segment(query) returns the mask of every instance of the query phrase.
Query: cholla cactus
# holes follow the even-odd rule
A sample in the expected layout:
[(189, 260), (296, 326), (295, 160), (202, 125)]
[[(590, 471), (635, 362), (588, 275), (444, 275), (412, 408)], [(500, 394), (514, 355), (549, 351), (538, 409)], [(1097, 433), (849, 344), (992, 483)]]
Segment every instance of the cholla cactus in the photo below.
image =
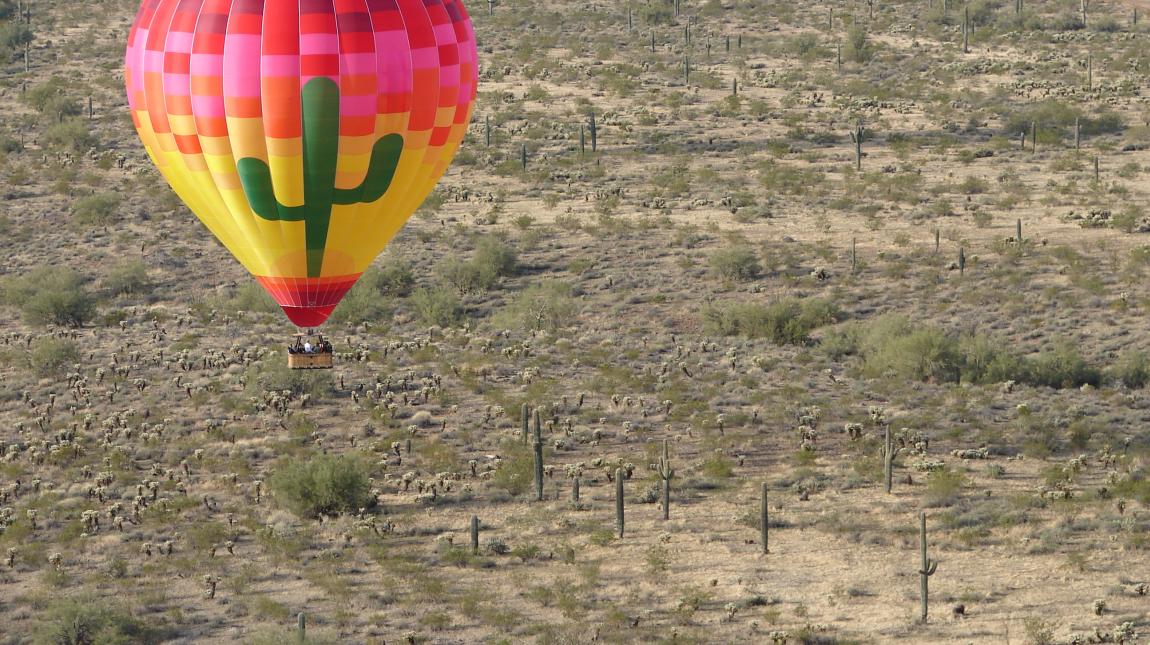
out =
[(214, 599), (220, 578), (218, 576), (210, 574), (203, 575), (203, 580), (207, 588), (207, 597), (210, 599)]
[(868, 410), (872, 424), (876, 426), (884, 424), (886, 420), (886, 416), (885, 409), (879, 406), (870, 406)]
[(734, 617), (738, 610), (738, 606), (734, 603), (728, 603), (724, 606), (724, 610), (727, 622), (733, 621)]
[(1150, 591), (1150, 584), (1144, 582), (1136, 584), (1133, 588), (1133, 591), (1136, 595), (1141, 596), (1146, 596)]
[(16, 547), (9, 547), (6, 552), (5, 561), (5, 566), (10, 568), (14, 566), (17, 553)]
[(1106, 611), (1107, 607), (1105, 600), (1101, 599), (1097, 599), (1092, 602), (1093, 611), (1095, 615), (1099, 616), (1103, 615)]
[(768, 635), (774, 645), (786, 645), (790, 636), (788, 631), (783, 630), (773, 630)]
[(62, 572), (62, 555), (58, 552), (52, 552), (48, 557), (48, 561), (53, 568), (54, 571), (58, 572)]
[(32, 530), (37, 530), (37, 526), (36, 522), (38, 513), (35, 509), (26, 509), (26, 516), (28, 519)]

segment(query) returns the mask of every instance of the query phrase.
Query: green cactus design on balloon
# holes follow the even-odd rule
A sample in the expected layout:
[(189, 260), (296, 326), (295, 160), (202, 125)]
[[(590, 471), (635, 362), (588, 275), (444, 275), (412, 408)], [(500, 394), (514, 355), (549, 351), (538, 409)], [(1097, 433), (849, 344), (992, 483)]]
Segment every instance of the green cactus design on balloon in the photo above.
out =
[(252, 209), (260, 217), (269, 221), (304, 221), (308, 277), (320, 277), (328, 232), (332, 206), (376, 202), (385, 194), (390, 186), (400, 159), (404, 143), (402, 135), (393, 133), (380, 138), (373, 146), (368, 170), (362, 183), (353, 189), (334, 188), (339, 146), (339, 87), (330, 79), (321, 77), (310, 80), (301, 91), (303, 133), (304, 204), (300, 206), (286, 206), (276, 201), (268, 163), (256, 158), (238, 159), (237, 168), (245, 194)]

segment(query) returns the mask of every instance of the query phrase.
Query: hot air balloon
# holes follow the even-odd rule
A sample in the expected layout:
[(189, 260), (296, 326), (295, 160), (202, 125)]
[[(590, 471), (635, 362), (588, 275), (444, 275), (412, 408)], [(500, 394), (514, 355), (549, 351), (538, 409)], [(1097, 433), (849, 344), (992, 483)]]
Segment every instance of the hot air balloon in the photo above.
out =
[(133, 122), (151, 159), (180, 198), (274, 298), (292, 322), (305, 329), (320, 325), (434, 187), (447, 168), (466, 131), (476, 93), (477, 57), (473, 28), (460, 0), (144, 0), (128, 37), (125, 80)]

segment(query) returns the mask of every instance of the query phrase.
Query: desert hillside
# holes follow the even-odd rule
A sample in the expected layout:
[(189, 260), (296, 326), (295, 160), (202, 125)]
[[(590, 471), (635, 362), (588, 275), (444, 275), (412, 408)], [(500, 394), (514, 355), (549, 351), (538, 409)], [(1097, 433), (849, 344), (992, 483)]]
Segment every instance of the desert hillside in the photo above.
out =
[(481, 77), (471, 127), (448, 174), (322, 329), (336, 347), (334, 371), (288, 371), (286, 345), (295, 329), (260, 287), (179, 201), (150, 162), (132, 126), (124, 95), (123, 50), (137, 4), (129, 1), (0, 0), (0, 644), (49, 643), (994, 643), (1150, 643), (1150, 184), (1150, 7), (1099, 0), (766, 2), (756, 0), (472, 1)]

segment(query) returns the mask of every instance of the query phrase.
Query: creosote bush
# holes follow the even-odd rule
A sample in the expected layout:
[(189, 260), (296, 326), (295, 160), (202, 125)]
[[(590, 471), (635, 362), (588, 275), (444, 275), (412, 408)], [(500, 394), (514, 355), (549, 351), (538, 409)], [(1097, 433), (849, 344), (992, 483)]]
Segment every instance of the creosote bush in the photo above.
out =
[(361, 277), (336, 308), (331, 317), (332, 322), (356, 324), (365, 321), (378, 321), (384, 319), (389, 313), (389, 301), (385, 294), (386, 280), (380, 268), (370, 267)]
[(441, 286), (424, 289), (417, 289), (411, 296), (409, 300), (414, 310), (423, 323), (443, 327), (450, 327), (458, 324), (464, 319), (464, 311), (462, 303), (458, 295), (449, 288)]
[(525, 445), (515, 441), (507, 441), (502, 444), (500, 454), (504, 456), (491, 481), (493, 487), (503, 490), (512, 495), (519, 495), (525, 492), (533, 485), (534, 459), (532, 450)]
[(83, 278), (71, 268), (46, 266), (35, 270), (21, 277), (10, 280), (3, 290), (3, 302), (21, 310), (26, 321), (33, 324), (54, 324), (79, 327), (92, 320), (96, 313), (96, 300), (85, 290)]
[(749, 245), (739, 244), (712, 252), (709, 261), (712, 271), (722, 279), (732, 281), (750, 281), (760, 276), (762, 270), (758, 255)]
[(103, 285), (112, 295), (128, 295), (141, 293), (149, 287), (148, 268), (142, 261), (129, 261), (117, 265), (112, 268), (103, 280)]
[(87, 227), (108, 226), (114, 223), (118, 220), (117, 210), (121, 201), (119, 196), (114, 193), (101, 193), (76, 200), (72, 210), (74, 223)]
[(553, 331), (571, 325), (578, 308), (571, 286), (562, 282), (549, 281), (539, 284), (533, 285), (516, 295), (501, 313), (500, 320), (510, 326), (514, 326), (527, 331)]
[(42, 337), (33, 342), (30, 354), (30, 364), (38, 376), (50, 376), (59, 374), (68, 367), (78, 362), (80, 358), (80, 352), (77, 343), (71, 340), (52, 337)]
[(307, 394), (317, 399), (331, 392), (333, 385), (333, 378), (330, 370), (293, 370), (288, 368), (283, 353), (269, 356), (248, 368), (247, 379), (249, 393), (255, 397), (262, 393), (288, 391), (297, 396)]
[(1059, 388), (1101, 384), (1101, 372), (1085, 360), (1074, 346), (1068, 343), (1059, 343), (1033, 356), (1023, 356), (992, 337), (980, 334), (953, 335), (937, 327), (915, 324), (903, 315), (890, 314), (865, 322), (856, 322), (836, 331), (824, 340), (823, 349), (833, 357), (856, 355), (861, 358), (861, 372), (867, 376), (940, 383), (964, 381), (981, 384), (997, 383), (1009, 380), (1031, 385)]
[(37, 645), (73, 645), (159, 643), (166, 637), (161, 631), (148, 626), (122, 609), (93, 598), (67, 598), (55, 601), (44, 610), (32, 640)]
[(321, 514), (356, 513), (359, 509), (373, 505), (368, 478), (367, 467), (358, 459), (348, 456), (316, 455), (309, 458), (290, 458), (278, 464), (270, 478), (269, 485), (277, 501), (300, 517), (316, 517)]
[(832, 302), (817, 298), (785, 298), (770, 304), (750, 303), (735, 303), (707, 305), (702, 312), (706, 333), (730, 336), (736, 335), (752, 338), (766, 338), (777, 344), (802, 344), (808, 342), (810, 332), (819, 327), (836, 322), (843, 314)]

